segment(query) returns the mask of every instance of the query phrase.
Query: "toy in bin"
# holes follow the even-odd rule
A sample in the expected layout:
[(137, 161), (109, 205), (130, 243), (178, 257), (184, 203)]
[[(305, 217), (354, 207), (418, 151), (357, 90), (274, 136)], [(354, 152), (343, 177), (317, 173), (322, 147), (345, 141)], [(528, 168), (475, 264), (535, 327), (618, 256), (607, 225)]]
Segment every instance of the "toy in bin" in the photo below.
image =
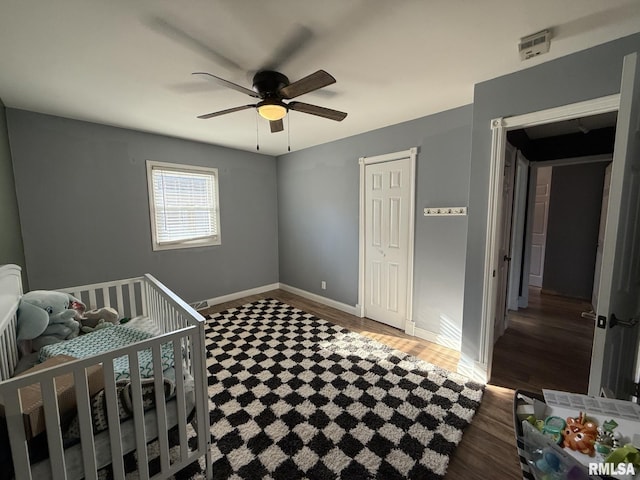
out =
[(577, 418), (571, 417), (567, 418), (566, 427), (563, 432), (563, 446), (590, 456), (594, 456), (596, 439), (598, 435), (597, 425), (593, 422), (587, 420), (582, 411)]
[(586, 477), (583, 470), (576, 465), (570, 466), (568, 468), (562, 463), (562, 459), (551, 449), (547, 448), (541, 452), (541, 457), (535, 462), (535, 466), (542, 475), (540, 478), (543, 480), (584, 480), (589, 477)]
[(550, 416), (545, 419), (543, 424), (542, 433), (552, 438), (555, 443), (558, 444), (562, 443), (563, 439), (563, 431), (566, 426), (566, 422), (562, 418), (555, 416)]
[(595, 444), (595, 452), (602, 456), (607, 456), (613, 451), (619, 448), (620, 439), (621, 435), (617, 432), (612, 431), (619, 425), (612, 419), (603, 423), (603, 425), (597, 428), (598, 433)]
[[(534, 476), (537, 480), (587, 480), (589, 477), (584, 468), (576, 464), (572, 457), (558, 446), (552, 435), (547, 434), (543, 434), (533, 425), (526, 421), (523, 424), (523, 428), (526, 456), (532, 472)], [(553, 418), (548, 424), (553, 425), (558, 421)]]

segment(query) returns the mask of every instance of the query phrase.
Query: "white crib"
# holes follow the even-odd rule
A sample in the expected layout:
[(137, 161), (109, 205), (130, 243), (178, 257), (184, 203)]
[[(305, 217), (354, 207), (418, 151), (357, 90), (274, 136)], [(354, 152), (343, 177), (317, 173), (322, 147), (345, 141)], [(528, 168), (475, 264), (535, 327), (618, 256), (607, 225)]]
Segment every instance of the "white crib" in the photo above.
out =
[[(160, 471), (151, 478), (164, 479), (205, 456), (207, 479), (212, 477), (211, 464), (207, 386), (204, 341), (204, 318), (151, 275), (79, 287), (60, 289), (82, 300), (88, 308), (113, 307), (124, 317), (133, 318), (143, 316), (153, 321), (163, 334), (100, 355), (72, 361), (23, 376), (13, 376), (19, 358), (16, 340), (16, 314), (22, 292), (20, 267), (13, 265), (2, 265), (0, 269), (0, 398), (4, 406), (15, 475), (15, 479), (40, 479), (68, 480), (77, 478), (98, 479), (98, 469), (111, 465), (115, 479), (125, 479), (124, 455), (135, 450), (138, 457), (139, 478), (150, 479), (146, 444), (155, 439), (159, 447)], [(108, 430), (94, 434), (86, 369), (99, 363), (102, 367), (107, 412), (118, 412), (118, 404), (113, 364), (115, 358), (127, 356), (129, 361), (133, 417), (121, 423), (118, 415), (107, 414)], [(19, 389), (37, 383), (41, 387), (49, 457), (37, 463), (31, 463)], [(69, 373), (73, 375), (81, 442), (64, 449), (54, 378)], [(155, 408), (145, 410), (143, 406), (138, 352), (151, 350), (155, 393)], [(165, 399), (161, 348), (173, 347), (175, 379), (175, 395)], [(179, 452), (170, 462), (168, 430), (177, 428)], [(187, 431), (189, 423), (195, 427), (197, 435), (197, 448), (191, 450), (188, 445)]]

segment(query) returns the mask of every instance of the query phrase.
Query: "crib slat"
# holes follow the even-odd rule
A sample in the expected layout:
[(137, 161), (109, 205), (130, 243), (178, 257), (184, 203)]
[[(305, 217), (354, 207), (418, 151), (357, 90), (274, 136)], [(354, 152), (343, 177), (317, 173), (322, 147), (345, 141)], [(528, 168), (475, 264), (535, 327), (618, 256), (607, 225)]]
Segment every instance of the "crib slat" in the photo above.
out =
[(58, 403), (54, 377), (50, 377), (41, 382), (42, 399), (48, 399), (43, 404), (45, 416), (45, 421), (49, 451), (49, 457), (53, 480), (64, 480), (67, 478), (66, 473), (63, 445), (61, 435), (61, 425), (58, 410)]
[(169, 468), (169, 457), (168, 430), (166, 412), (166, 398), (164, 393), (163, 370), (160, 344), (154, 344), (152, 349), (153, 361), (154, 384), (156, 408), (156, 416), (158, 432), (158, 437), (160, 453), (160, 459), (161, 471), (164, 475)]
[(107, 416), (112, 462), (112, 467), (113, 475), (115, 480), (121, 480), (125, 479), (123, 454), (121, 442), (121, 434), (119, 416), (113, 361), (114, 360), (103, 362), (104, 385), (107, 407)]
[(174, 365), (176, 384), (176, 395), (179, 439), (180, 443), (180, 460), (181, 462), (185, 461), (188, 449), (186, 429), (186, 413), (184, 375), (181, 346), (181, 340), (177, 338), (173, 340), (174, 361)]
[(97, 304), (97, 300), (96, 291), (95, 289), (91, 289), (90, 291), (89, 289), (89, 302), (87, 306), (88, 308), (92, 309), (99, 308)]
[(150, 287), (147, 281), (138, 283), (140, 287), (140, 302), (142, 310), (139, 315), (143, 315), (148, 316), (149, 314), (149, 302), (147, 298), (147, 291)]
[(87, 378), (86, 369), (82, 367), (74, 370), (74, 382), (76, 394), (77, 412), (80, 430), (80, 434), (85, 478), (89, 480), (97, 480), (97, 468), (95, 454), (95, 448), (90, 407), (90, 400), (87, 382)]
[(106, 307), (111, 307), (110, 295), (109, 288), (108, 286), (102, 288), (103, 302), (103, 306)]
[(158, 293), (154, 291), (153, 294), (154, 313), (154, 317), (158, 318), (159, 320), (160, 327), (164, 332), (165, 330), (162, 317), (162, 306), (160, 297)]
[(17, 341), (16, 322), (12, 321), (8, 329), (9, 341), (8, 350), (10, 353), (11, 362), (10, 364), (9, 375), (13, 376), (16, 367), (18, 362), (18, 348)]
[(148, 458), (146, 446), (146, 434), (144, 422), (144, 412), (142, 403), (141, 388), (141, 380), (139, 368), (139, 362), (137, 352), (134, 351), (128, 355), (129, 359), (129, 363), (131, 386), (131, 398), (133, 406), (136, 442), (136, 448), (138, 464), (138, 469), (141, 478), (148, 478), (149, 474), (148, 469)]
[(120, 317), (122, 317), (126, 316), (126, 314), (124, 306), (123, 293), (122, 291), (124, 287), (122, 286), (117, 286), (115, 287), (116, 293), (116, 298), (117, 304), (116, 309), (118, 312)]
[(157, 296), (157, 292), (151, 289), (147, 289), (146, 294), (148, 302), (149, 310), (149, 315), (159, 326), (162, 330), (162, 322), (160, 317), (158, 314)]
[(165, 300), (164, 305), (164, 321), (166, 328), (167, 332), (175, 330), (174, 321), (174, 313), (175, 313), (168, 303)]
[(129, 302), (131, 310), (131, 318), (133, 318), (139, 315), (137, 308), (135, 291), (133, 282), (128, 284), (129, 298)]
[[(208, 400), (207, 389), (205, 386), (199, 399), (196, 394), (195, 403), (196, 413), (198, 420), (197, 426), (198, 444), (198, 450), (203, 451), (203, 444), (209, 445), (210, 439), (210, 435), (207, 429), (209, 421), (205, 421), (206, 415), (205, 409), (208, 405)], [(196, 359), (201, 359), (201, 364), (195, 366), (192, 370), (194, 377), (194, 381), (196, 385), (207, 385), (207, 380), (204, 375), (205, 369), (205, 364), (204, 355), (205, 349), (200, 335), (189, 335), (191, 351), (198, 352)], [(211, 471), (209, 466), (210, 460), (210, 448), (207, 458), (207, 478), (211, 478)]]
[(180, 327), (178, 327), (180, 318), (177, 311), (173, 310), (172, 311), (172, 330), (176, 330)]
[(9, 436), (12, 457), (16, 475), (16, 478), (32, 480), (32, 476), (29, 466), (29, 459), (28, 448), (25, 435), (23, 417), (21, 411), (21, 402), (18, 389), (4, 392), (4, 397), (5, 411), (8, 431), (12, 433)]
[(9, 379), (9, 367), (8, 369), (9, 361), (9, 340), (7, 336), (3, 335), (0, 339), (2, 344), (2, 350), (0, 353), (2, 356), (2, 362), (0, 365), (0, 376), (1, 374), (0, 380)]

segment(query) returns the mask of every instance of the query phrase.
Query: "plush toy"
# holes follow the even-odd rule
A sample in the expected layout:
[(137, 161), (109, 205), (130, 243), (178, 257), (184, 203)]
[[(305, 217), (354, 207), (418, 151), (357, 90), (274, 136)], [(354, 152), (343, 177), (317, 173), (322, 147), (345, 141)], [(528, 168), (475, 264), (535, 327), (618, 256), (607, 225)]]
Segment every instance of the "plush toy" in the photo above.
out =
[(84, 333), (89, 333), (95, 330), (113, 326), (119, 324), (119, 315), (117, 311), (110, 307), (105, 307), (86, 311), (79, 319), (81, 326), (81, 331)]
[(22, 297), (18, 308), (17, 323), (17, 339), (20, 343), (24, 354), (33, 351), (37, 351), (43, 346), (75, 337), (79, 332), (80, 324), (75, 318), (85, 310), (85, 306), (80, 300), (69, 294), (55, 291), (37, 290), (25, 293)]
[(580, 412), (579, 418), (567, 417), (566, 427), (563, 433), (563, 446), (590, 456), (594, 456), (595, 444), (598, 433), (596, 424), (586, 420), (586, 417)]

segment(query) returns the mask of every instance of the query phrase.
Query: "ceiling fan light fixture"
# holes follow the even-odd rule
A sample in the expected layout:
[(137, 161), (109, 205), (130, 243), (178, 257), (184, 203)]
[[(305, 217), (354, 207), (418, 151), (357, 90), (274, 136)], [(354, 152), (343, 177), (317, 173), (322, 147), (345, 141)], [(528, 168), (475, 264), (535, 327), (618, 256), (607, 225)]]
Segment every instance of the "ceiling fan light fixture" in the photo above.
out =
[(287, 113), (287, 108), (280, 104), (264, 103), (258, 106), (258, 113), (264, 118), (270, 121), (276, 121), (281, 119), (285, 117)]

